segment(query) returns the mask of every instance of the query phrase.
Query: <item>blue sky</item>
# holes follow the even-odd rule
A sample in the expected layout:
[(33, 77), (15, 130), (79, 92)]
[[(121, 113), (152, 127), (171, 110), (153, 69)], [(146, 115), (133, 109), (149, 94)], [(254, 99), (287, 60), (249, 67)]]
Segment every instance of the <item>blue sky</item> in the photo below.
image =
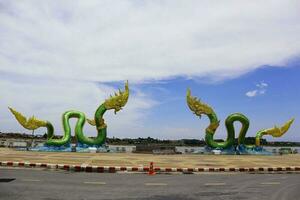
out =
[[(300, 67), (298, 59), (289, 63), (287, 67), (277, 67), (265, 66), (261, 68), (234, 79), (213, 83), (196, 79), (188, 79), (181, 77), (150, 84), (148, 83), (139, 85), (139, 89), (151, 95), (158, 103), (147, 114), (148, 118), (147, 126), (167, 126), (179, 130), (177, 133), (175, 129), (173, 136), (171, 132), (165, 137), (186, 137), (191, 138), (195, 137), (194, 131), (198, 130), (198, 138), (204, 138), (204, 126), (208, 125), (207, 119), (199, 119), (193, 115), (187, 106), (185, 97), (187, 88), (191, 88), (193, 96), (196, 96), (213, 107), (219, 118), (223, 122), (229, 114), (236, 112), (240, 112), (244, 114), (249, 118), (251, 126), (247, 135), (254, 136), (257, 131), (261, 129), (273, 127), (275, 125), (281, 125), (290, 118), (296, 118), (295, 122), (288, 133), (283, 138), (287, 140), (300, 140), (299, 133), (300, 127), (297, 119), (300, 117), (300, 108), (297, 106), (300, 100), (300, 92), (299, 88), (300, 82)], [(257, 95), (248, 97), (246, 93), (257, 89)], [(219, 130), (220, 137), (225, 137), (226, 130), (224, 130), (224, 123), (221, 132)], [(262, 89), (257, 86), (263, 83), (267, 85)], [(155, 133), (155, 137), (164, 137), (159, 133)], [(258, 92), (263, 90), (263, 94)], [(270, 137), (267, 139), (274, 139)]]
[[(148, 137), (177, 139), (182, 138), (203, 138), (205, 128), (209, 123), (205, 116), (200, 120), (188, 109), (185, 98), (187, 87), (191, 88), (193, 95), (200, 98), (214, 108), (222, 123), (231, 112), (243, 112), (250, 120), (251, 125), (247, 135), (252, 136), (260, 129), (281, 125), (292, 117), (296, 119), (290, 130), (283, 138), (274, 140), (291, 140), (300, 141), (299, 109), (300, 45), (300, 25), (299, 1), (293, 0), (242, 1), (236, 0), (223, 2), (211, 0), (191, 1), (134, 1), (127, 0), (117, 1), (43, 1), (38, 3), (34, 1), (0, 1), (0, 132), (26, 132), (15, 120), (6, 107), (12, 107), (28, 116), (34, 115), (40, 119), (52, 121), (58, 134), (62, 134), (61, 114), (68, 110), (79, 110), (91, 117), (99, 105), (118, 88), (122, 88), (125, 81), (129, 80), (131, 92), (129, 101), (125, 108), (115, 116), (112, 112), (108, 112), (105, 117), (109, 128), (108, 133), (109, 137)], [(216, 134), (216, 138), (226, 138), (226, 131), (223, 122)], [(85, 132), (91, 136), (96, 134), (93, 127), (85, 126)], [(77, 122), (71, 119), (72, 127)], [(45, 133), (41, 128), (37, 133)]]

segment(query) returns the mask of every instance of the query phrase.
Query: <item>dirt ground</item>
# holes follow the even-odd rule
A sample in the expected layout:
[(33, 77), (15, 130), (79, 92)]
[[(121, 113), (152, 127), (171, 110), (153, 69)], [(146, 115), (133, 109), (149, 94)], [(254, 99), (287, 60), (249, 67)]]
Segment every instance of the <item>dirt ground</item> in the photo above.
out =
[(0, 161), (14, 161), (25, 162), (42, 163), (65, 164), (73, 164), (79, 165), (83, 164), (87, 165), (108, 166), (149, 166), (149, 162), (154, 162), (154, 166), (165, 167), (188, 167), (192, 168), (197, 167), (281, 167), (300, 166), (300, 154), (283, 155), (273, 156), (242, 155), (195, 155), (187, 154), (165, 155), (140, 154), (128, 153), (90, 153), (58, 152), (37, 152), (17, 151), (13, 149), (5, 148), (0, 148)]

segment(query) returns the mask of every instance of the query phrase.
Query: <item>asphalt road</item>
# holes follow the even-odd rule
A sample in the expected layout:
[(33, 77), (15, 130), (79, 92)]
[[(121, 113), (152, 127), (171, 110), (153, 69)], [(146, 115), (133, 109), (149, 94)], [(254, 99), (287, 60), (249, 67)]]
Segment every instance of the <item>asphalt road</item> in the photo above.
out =
[(204, 174), (182, 175), (160, 175), (150, 176), (143, 174), (115, 174), (83, 173), (63, 171), (50, 171), (39, 169), (22, 169), (0, 168), (0, 200), (11, 200), (31, 200), (40, 199), (44, 200), (81, 199), (107, 199), (128, 200), (132, 199), (149, 200), (161, 200), (165, 199), (174, 200), (214, 199), (231, 200), (242, 200), (247, 199), (256, 200), (290, 200), (295, 200), (300, 198), (300, 174), (258, 174), (236, 173), (218, 173)]

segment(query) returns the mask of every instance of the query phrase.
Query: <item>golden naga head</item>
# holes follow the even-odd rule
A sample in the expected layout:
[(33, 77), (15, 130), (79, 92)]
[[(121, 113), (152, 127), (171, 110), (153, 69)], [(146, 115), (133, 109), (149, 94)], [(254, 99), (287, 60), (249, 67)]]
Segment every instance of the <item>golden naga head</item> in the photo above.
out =
[(201, 101), (201, 100), (196, 97), (194, 97), (191, 95), (191, 91), (192, 90), (188, 89), (186, 99), (187, 97), (187, 102), (188, 106), (193, 113), (198, 116), (201, 117), (201, 114), (207, 114), (205, 115), (212, 114), (214, 112), (212, 108), (208, 105), (202, 102)]
[(265, 129), (263, 132), (263, 135), (270, 135), (274, 137), (280, 137), (286, 133), (289, 129), (294, 120), (295, 119), (290, 119), (292, 120), (287, 121), (284, 125), (280, 127), (274, 126), (274, 127), (269, 129)]
[(121, 91), (119, 88), (119, 93), (115, 93), (115, 96), (110, 96), (110, 98), (105, 100), (104, 105), (107, 110), (112, 109), (114, 109), (114, 112), (115, 114), (123, 108), (126, 104), (128, 100), (129, 96), (129, 91), (128, 80), (125, 84), (125, 91)]
[(26, 129), (30, 130), (34, 130), (41, 127), (45, 127), (47, 122), (38, 119), (33, 116), (28, 119), (23, 115), (12, 108), (9, 107), (9, 109), (15, 117), (18, 122)]

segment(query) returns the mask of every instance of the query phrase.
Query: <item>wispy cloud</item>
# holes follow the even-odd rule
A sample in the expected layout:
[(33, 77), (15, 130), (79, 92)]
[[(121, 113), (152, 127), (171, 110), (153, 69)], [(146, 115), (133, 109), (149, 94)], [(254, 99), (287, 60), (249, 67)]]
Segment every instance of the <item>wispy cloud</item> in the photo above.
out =
[(246, 96), (251, 97), (253, 97), (257, 95), (257, 90), (252, 90), (247, 92), (246, 91)]
[(251, 90), (247, 92), (246, 93), (245, 95), (249, 97), (254, 97), (258, 95), (262, 95), (265, 94), (266, 90), (267, 90), (268, 84), (262, 81), (263, 82), (261, 82), (257, 84), (256, 83), (256, 88), (258, 89)]

